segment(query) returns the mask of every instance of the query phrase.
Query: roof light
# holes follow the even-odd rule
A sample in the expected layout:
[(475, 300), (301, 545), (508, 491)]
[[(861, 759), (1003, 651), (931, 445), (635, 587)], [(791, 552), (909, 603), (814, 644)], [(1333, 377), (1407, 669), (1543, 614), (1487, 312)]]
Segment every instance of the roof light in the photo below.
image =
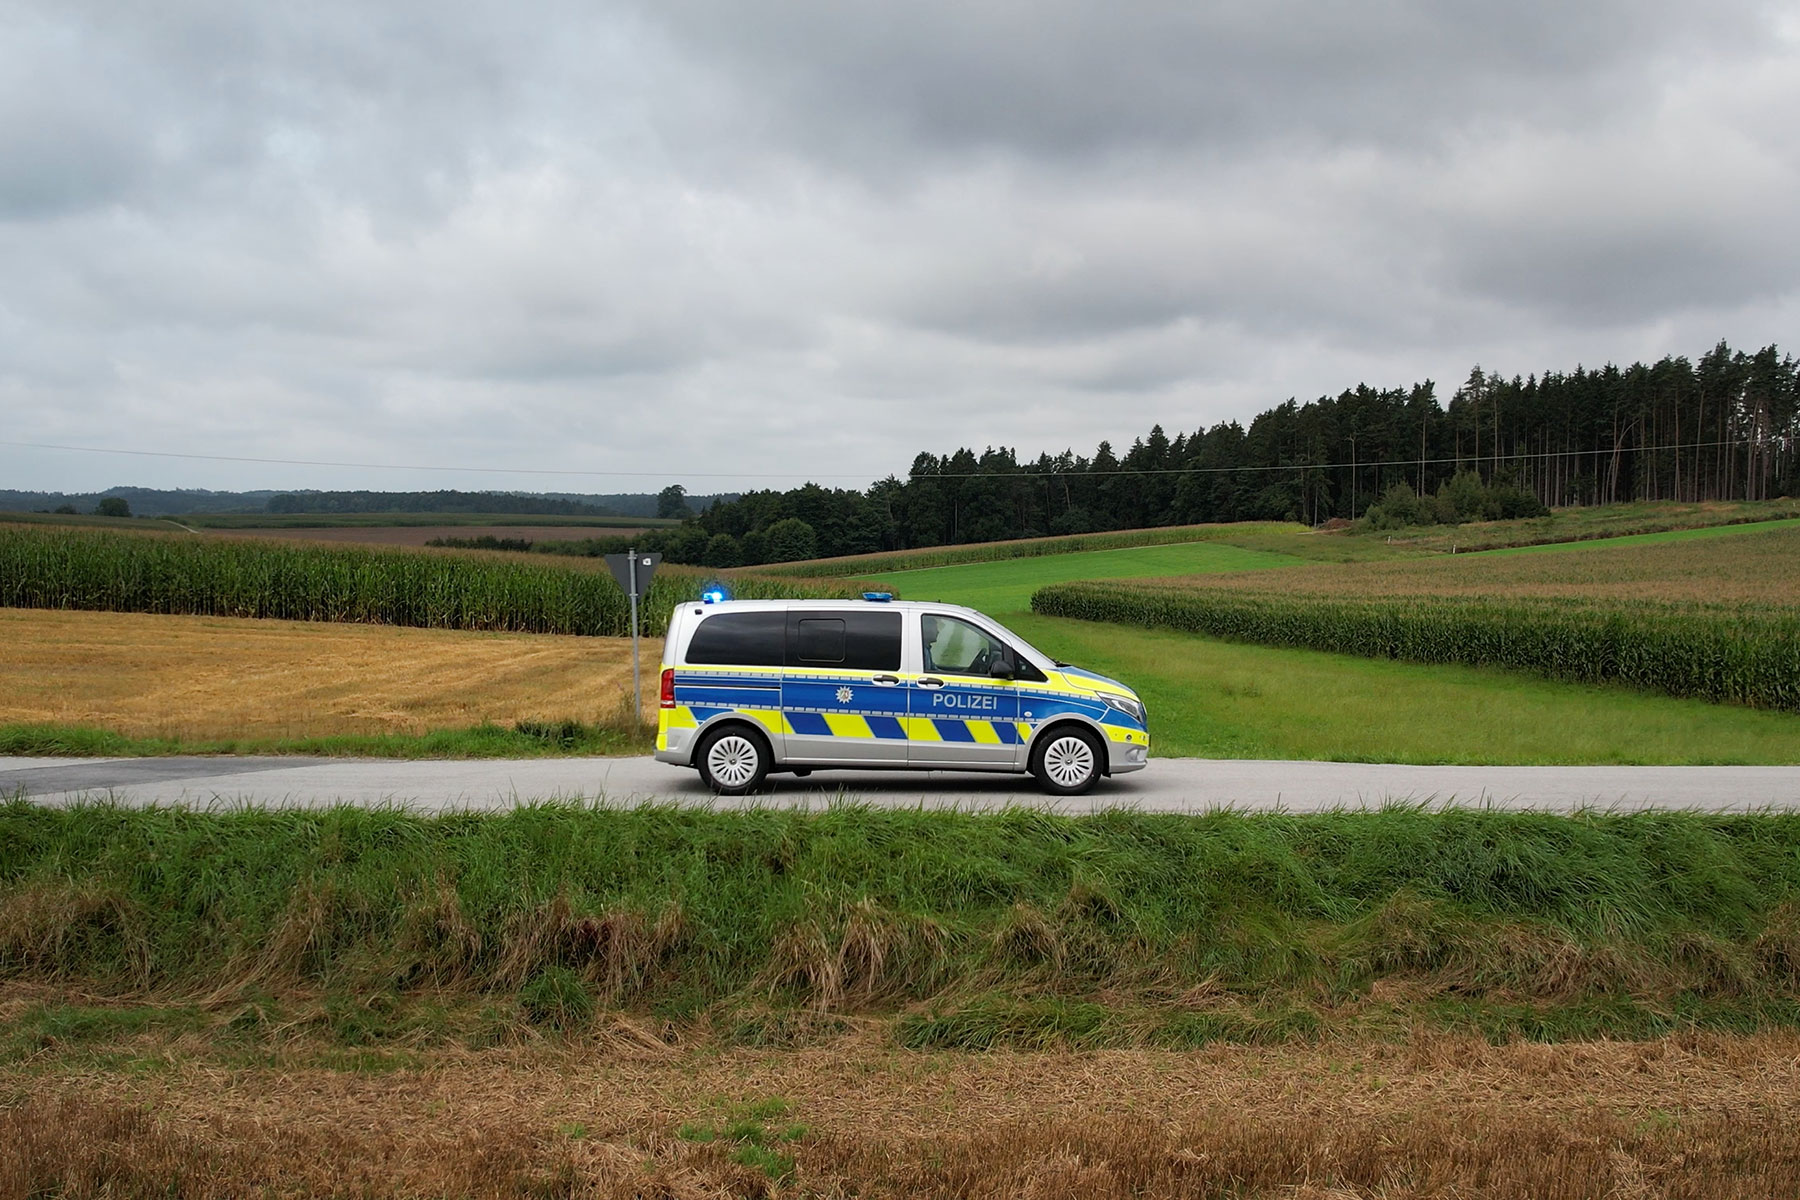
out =
[(889, 602), (893, 600), (893, 594), (889, 592), (864, 592), (861, 597), (866, 601), (875, 602)]
[(702, 591), (701, 598), (707, 604), (721, 603), (729, 599), (729, 594), (726, 589), (721, 586), (713, 586)]

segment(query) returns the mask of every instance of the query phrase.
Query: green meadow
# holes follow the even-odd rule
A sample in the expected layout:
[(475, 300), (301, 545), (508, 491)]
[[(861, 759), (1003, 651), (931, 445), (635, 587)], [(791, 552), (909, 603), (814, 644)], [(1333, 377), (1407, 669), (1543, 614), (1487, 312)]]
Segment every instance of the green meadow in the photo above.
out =
[[(1214, 542), (1052, 556), (894, 573), (876, 577), (908, 599), (965, 604), (985, 611), (1052, 656), (1119, 678), (1141, 691), (1150, 709), (1154, 755), (1484, 764), (1772, 764), (1800, 762), (1800, 723), (1793, 715), (1643, 693), (1621, 686), (1571, 684), (1495, 668), (1410, 663), (1307, 650), (1246, 645), (1192, 634), (1035, 615), (1028, 608), (1036, 588), (1076, 580), (1147, 578), (1282, 568), (1320, 559), (1320, 535), (1296, 532), (1279, 537), (1259, 536), (1255, 550)], [(1755, 532), (1761, 523), (1546, 547), (1567, 554), (1622, 544)]]

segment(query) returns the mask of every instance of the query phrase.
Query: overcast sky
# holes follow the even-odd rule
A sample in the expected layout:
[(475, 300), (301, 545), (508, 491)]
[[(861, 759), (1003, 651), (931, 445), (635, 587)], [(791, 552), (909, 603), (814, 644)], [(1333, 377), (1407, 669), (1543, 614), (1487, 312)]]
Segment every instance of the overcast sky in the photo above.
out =
[(1247, 418), (1282, 399), (1435, 377), (1445, 397), (1474, 363), (1510, 374), (1705, 351), (1714, 341), (1800, 348), (1800, 6), (1709, 0), (1243, 2), (668, 0), (613, 4), (0, 0), (0, 440), (204, 455), (419, 466), (430, 470), (274, 466), (0, 447), (0, 487), (75, 490), (109, 485), (650, 490), (674, 479), (697, 491), (903, 475), (917, 450), (1006, 444), (1026, 455)]

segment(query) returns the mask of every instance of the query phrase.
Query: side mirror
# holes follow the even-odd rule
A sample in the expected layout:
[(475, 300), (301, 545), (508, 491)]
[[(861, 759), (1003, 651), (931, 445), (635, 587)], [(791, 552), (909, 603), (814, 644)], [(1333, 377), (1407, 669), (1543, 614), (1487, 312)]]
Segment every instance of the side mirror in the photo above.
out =
[(1003, 659), (994, 662), (990, 667), (990, 676), (997, 679), (1012, 680), (1015, 676), (1015, 669), (1013, 664), (1009, 661)]

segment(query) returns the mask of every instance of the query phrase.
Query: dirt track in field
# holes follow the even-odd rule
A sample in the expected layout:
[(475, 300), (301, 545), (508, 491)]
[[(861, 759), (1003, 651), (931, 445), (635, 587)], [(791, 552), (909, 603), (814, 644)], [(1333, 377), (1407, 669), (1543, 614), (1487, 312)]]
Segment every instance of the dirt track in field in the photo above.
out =
[[(630, 687), (630, 641), (623, 639), (471, 632), (347, 624), (0, 608), (0, 723), (61, 723), (98, 726), (134, 736), (177, 736), (185, 738), (294, 737), (424, 731), (530, 718), (597, 722), (616, 714)], [(654, 665), (660, 656), (660, 638), (642, 643), (644, 660)]]

